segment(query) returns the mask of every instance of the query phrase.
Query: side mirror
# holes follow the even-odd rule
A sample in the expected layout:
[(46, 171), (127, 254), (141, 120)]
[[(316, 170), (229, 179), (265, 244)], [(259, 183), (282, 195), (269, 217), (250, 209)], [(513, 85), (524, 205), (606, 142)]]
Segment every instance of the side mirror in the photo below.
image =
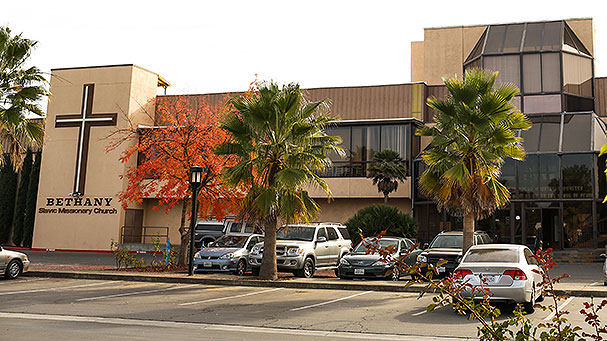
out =
[(351, 253), (355, 250), (352, 248), (353, 247), (349, 248), (349, 252)]
[(429, 243), (424, 243), (422, 247), (422, 249), (426, 249), (429, 248)]
[(320, 236), (322, 237), (318, 237), (317, 242), (325, 242), (328, 240), (326, 239), (328, 238), (324, 237)]
[(607, 258), (607, 254), (601, 254), (600, 257)]

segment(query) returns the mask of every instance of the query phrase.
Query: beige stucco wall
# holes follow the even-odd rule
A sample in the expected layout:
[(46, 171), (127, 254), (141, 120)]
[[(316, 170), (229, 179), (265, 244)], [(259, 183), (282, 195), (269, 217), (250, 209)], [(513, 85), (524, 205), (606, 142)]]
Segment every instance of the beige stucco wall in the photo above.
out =
[[(318, 199), (316, 200), (320, 207), (320, 211), (316, 221), (327, 222), (334, 222), (345, 223), (350, 218), (359, 210), (370, 205), (383, 203), (383, 199), (342, 198), (338, 198), (329, 203), (327, 200)], [(404, 198), (393, 198), (391, 195), (388, 201), (388, 205), (394, 206), (405, 213), (411, 213), (411, 200)]]
[[(110, 140), (103, 139), (117, 129), (146, 122), (141, 113), (141, 103), (145, 104), (156, 95), (157, 75), (132, 65), (115, 66), (88, 68), (58, 69), (52, 71), (50, 89), (52, 95), (49, 101), (45, 129), (46, 135), (43, 149), (33, 246), (39, 248), (108, 250), (111, 239), (119, 240), (120, 227), (124, 221), (124, 213), (118, 201), (118, 193), (126, 186), (120, 175), (125, 173), (126, 166), (117, 159), (129, 144), (129, 142), (110, 152), (105, 152)], [(79, 127), (54, 128), (56, 115), (80, 114), (83, 94), (83, 84), (95, 83), (92, 114), (107, 113), (117, 113), (117, 127), (91, 127), (87, 171), (83, 200), (98, 197), (111, 199), (110, 204), (102, 208), (117, 210), (115, 214), (79, 213), (40, 213), (41, 209), (54, 208), (47, 205), (47, 198), (68, 198), (73, 190)]]
[(582, 19), (570, 19), (566, 20), (567, 23), (582, 42), (587, 49), (594, 55), (594, 30), (592, 18), (584, 18)]
[(411, 82), (421, 82), (425, 81), (424, 74), (424, 41), (416, 41), (411, 43)]
[[(383, 199), (383, 193), (378, 193), (377, 186), (373, 184), (371, 180), (367, 178), (324, 178), (332, 193), (332, 198), (372, 198)], [(404, 182), (399, 183), (397, 191), (393, 192), (388, 196), (391, 198), (411, 198), (410, 177), (407, 177)], [(308, 191), (311, 197), (315, 199), (328, 198), (327, 194), (321, 188), (315, 187), (309, 187)]]
[[(181, 203), (177, 204), (167, 212), (160, 206), (158, 206), (158, 199), (145, 199), (143, 203), (144, 217), (143, 226), (162, 227), (169, 227), (169, 238), (172, 245), (177, 245), (181, 243), (181, 237), (179, 231), (179, 227), (181, 220), (181, 216), (183, 204)], [(154, 211), (154, 206), (161, 208)], [(189, 224), (189, 220), (187, 220), (185, 224)]]
[(424, 80), (430, 85), (434, 85), (443, 84), (442, 77), (452, 77), (457, 76), (461, 78), (463, 74), (463, 63), (487, 26), (481, 26), (464, 26), (441, 28), (428, 28), (424, 30)]

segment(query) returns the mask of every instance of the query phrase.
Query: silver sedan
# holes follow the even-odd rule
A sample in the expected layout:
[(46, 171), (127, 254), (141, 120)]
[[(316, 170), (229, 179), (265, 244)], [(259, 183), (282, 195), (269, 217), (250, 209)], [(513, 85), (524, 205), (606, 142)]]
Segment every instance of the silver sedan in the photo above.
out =
[(30, 262), (26, 254), (19, 252), (6, 250), (0, 246), (0, 274), (4, 273), (4, 276), (8, 279), (12, 279), (17, 278), (20, 274), (28, 271)]
[[(541, 270), (538, 261), (533, 257), (533, 253), (527, 246), (508, 244), (487, 244), (473, 246), (467, 251), (454, 274), (454, 280), (469, 284), (463, 295), (470, 297), (472, 293), (472, 288), (477, 289), (481, 287), (488, 290), (491, 294), (490, 298), (492, 302), (496, 301), (522, 303), (528, 313), (533, 312), (533, 305), (542, 299), (542, 291), (540, 285), (542, 281)], [(474, 295), (479, 298), (483, 294), (475, 290)]]

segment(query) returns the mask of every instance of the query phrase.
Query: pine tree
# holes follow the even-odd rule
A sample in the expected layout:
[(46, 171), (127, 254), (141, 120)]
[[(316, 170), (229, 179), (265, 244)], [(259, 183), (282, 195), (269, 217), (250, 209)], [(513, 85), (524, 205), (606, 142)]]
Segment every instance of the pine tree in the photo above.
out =
[(10, 158), (9, 154), (4, 154), (3, 166), (0, 169), (0, 244), (4, 244), (9, 240), (13, 219), (16, 192), (17, 188), (17, 174), (14, 170), (10, 162)]
[(29, 185), (32, 166), (32, 151), (28, 149), (21, 170), (21, 177), (19, 182), (15, 212), (13, 227), (13, 235), (12, 239), (14, 244), (20, 247), (23, 240), (24, 222), (26, 207), (28, 188)]
[(29, 183), (28, 187), (26, 207), (24, 222), (23, 242), (23, 246), (28, 247), (32, 246), (33, 231), (36, 212), (36, 207), (41, 161), (41, 153), (37, 152), (33, 166), (31, 170)]

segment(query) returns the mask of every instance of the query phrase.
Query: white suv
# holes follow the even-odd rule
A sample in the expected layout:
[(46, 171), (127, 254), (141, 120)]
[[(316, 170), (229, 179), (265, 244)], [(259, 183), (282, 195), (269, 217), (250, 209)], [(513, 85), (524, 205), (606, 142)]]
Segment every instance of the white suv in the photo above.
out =
[[(332, 269), (336, 270), (341, 258), (348, 253), (352, 245), (346, 226), (340, 224), (326, 223), (314, 223), (283, 226), (277, 232), (277, 244), (276, 249), (277, 265), (278, 271), (292, 271), (297, 277), (312, 277), (316, 270), (327, 269)], [(258, 273), (263, 254), (263, 243), (258, 243), (253, 248), (249, 256), (249, 262), (254, 274)]]

